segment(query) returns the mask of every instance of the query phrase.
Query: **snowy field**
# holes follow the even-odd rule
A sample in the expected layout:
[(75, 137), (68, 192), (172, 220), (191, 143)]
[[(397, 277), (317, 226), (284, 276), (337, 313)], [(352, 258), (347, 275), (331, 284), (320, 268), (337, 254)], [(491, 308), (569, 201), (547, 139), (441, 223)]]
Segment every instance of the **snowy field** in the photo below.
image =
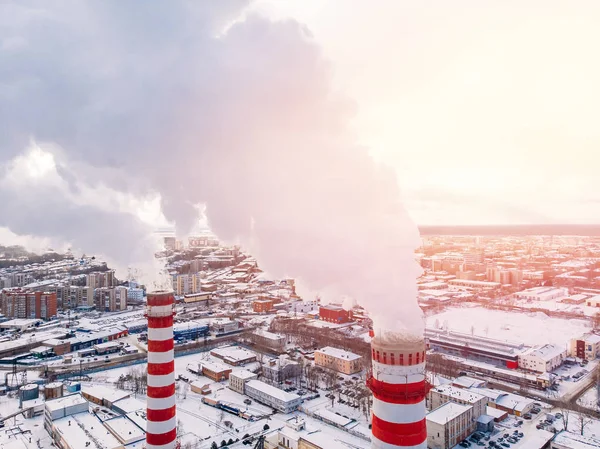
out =
[(458, 307), (450, 308), (438, 314), (426, 317), (426, 325), (431, 328), (440, 327), (446, 327), (450, 330), (467, 333), (473, 332), (474, 335), (515, 342), (522, 342), (529, 345), (540, 345), (550, 343), (565, 346), (571, 339), (591, 330), (589, 323), (583, 320), (552, 318), (540, 312), (534, 313), (517, 313), (486, 309), (480, 306), (474, 305), (470, 307)]
[(590, 409), (597, 410), (599, 409), (598, 404), (598, 397), (597, 390), (595, 386), (589, 389), (578, 399), (577, 403), (580, 405)]

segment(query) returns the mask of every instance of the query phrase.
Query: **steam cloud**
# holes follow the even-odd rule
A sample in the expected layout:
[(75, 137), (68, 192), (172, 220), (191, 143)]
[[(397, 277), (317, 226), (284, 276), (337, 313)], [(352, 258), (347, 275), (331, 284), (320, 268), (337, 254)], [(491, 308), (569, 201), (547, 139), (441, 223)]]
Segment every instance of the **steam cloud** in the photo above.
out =
[(378, 327), (420, 333), (423, 325), (416, 299), (415, 279), (420, 272), (413, 253), (419, 242), (418, 232), (402, 206), (394, 173), (374, 162), (366, 149), (356, 145), (348, 126), (354, 105), (331, 89), (329, 65), (305, 28), (294, 21), (274, 22), (259, 16), (242, 16), (247, 4), (242, 1), (196, 2), (186, 1), (152, 2), (133, 1), (65, 2), (17, 1), (0, 4), (0, 153), (3, 164), (0, 198), (4, 207), (0, 224), (17, 234), (45, 238), (102, 254), (121, 266), (147, 261), (154, 249), (149, 226), (138, 219), (131, 205), (159, 194), (164, 217), (175, 223), (178, 233), (185, 234), (198, 222), (198, 204), (204, 204), (211, 228), (222, 240), (257, 243), (260, 263), (274, 275), (298, 277), (313, 290), (330, 290), (357, 298), (371, 312)]

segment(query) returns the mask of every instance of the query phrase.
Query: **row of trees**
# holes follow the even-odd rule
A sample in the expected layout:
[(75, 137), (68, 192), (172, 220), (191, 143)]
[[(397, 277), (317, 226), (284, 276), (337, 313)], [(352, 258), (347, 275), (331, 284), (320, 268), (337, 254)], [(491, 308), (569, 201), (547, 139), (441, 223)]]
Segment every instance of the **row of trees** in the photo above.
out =
[(135, 395), (139, 394), (143, 395), (146, 394), (147, 388), (147, 373), (145, 369), (137, 368), (131, 368), (126, 374), (121, 374), (115, 383), (116, 387), (123, 390), (132, 391)]

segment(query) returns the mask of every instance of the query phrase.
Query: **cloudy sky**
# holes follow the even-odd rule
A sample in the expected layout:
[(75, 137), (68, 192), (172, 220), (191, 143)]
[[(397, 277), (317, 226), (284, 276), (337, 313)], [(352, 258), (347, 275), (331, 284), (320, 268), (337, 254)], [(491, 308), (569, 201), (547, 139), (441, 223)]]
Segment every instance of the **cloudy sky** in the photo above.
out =
[(573, 223), (600, 223), (600, 83), (600, 60), (596, 57), (600, 44), (600, 4), (595, 1), (426, 1), (345, 1), (342, 8), (337, 0), (261, 0), (253, 7), (273, 17), (293, 17), (307, 25), (331, 62), (336, 86), (356, 101), (354, 129), (360, 141), (369, 146), (374, 154), (395, 168), (409, 212), (419, 224)]

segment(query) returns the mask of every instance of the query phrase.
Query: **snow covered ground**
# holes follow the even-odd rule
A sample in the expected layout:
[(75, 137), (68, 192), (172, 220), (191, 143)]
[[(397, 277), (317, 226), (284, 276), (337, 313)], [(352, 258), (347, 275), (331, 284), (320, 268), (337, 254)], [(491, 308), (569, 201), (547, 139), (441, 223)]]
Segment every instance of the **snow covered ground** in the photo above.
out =
[(520, 342), (530, 345), (538, 345), (550, 343), (564, 346), (568, 344), (569, 340), (591, 330), (589, 322), (583, 320), (552, 318), (541, 312), (531, 313), (517, 313), (505, 311), (487, 309), (475, 304), (469, 306), (448, 308), (443, 312), (426, 317), (426, 327), (446, 327), (451, 330), (476, 335), (501, 340)]
[(577, 403), (580, 405), (593, 410), (599, 410), (598, 403), (598, 396), (596, 386), (590, 388), (578, 399)]

